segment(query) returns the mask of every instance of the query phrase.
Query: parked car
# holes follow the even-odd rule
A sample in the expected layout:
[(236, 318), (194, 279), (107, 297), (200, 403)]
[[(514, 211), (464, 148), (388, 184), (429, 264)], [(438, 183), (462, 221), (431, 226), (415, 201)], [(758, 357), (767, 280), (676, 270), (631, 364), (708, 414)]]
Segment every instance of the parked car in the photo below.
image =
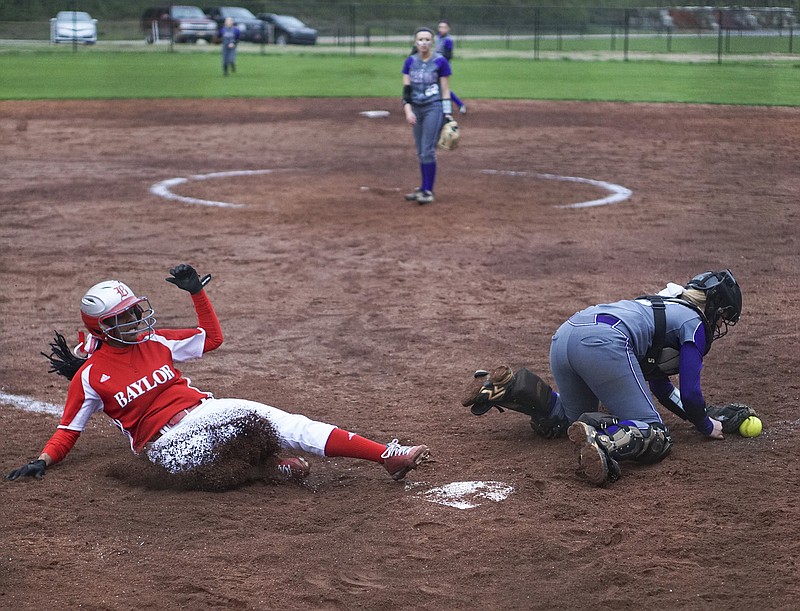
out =
[(263, 21), (259, 19), (249, 10), (245, 8), (239, 7), (221, 6), (223, 7), (209, 7), (204, 9), (207, 16), (215, 21), (219, 29), (222, 26), (226, 18), (232, 18), (236, 27), (240, 30), (240, 40), (258, 43), (266, 42), (269, 31), (269, 26)]
[(217, 26), (216, 22), (208, 18), (199, 7), (183, 5), (169, 5), (148, 8), (143, 14), (141, 20), (141, 26), (147, 43), (152, 43), (161, 39), (168, 39), (171, 35), (174, 42), (179, 43), (196, 42), (201, 39), (211, 44), (216, 38), (217, 32)]
[(280, 15), (272, 13), (260, 13), (256, 16), (269, 24), (274, 28), (274, 34), (272, 40), (277, 44), (282, 45), (289, 44), (312, 45), (316, 44), (318, 34), (317, 30), (310, 27), (294, 16), (286, 15)]
[(50, 38), (51, 43), (72, 42), (80, 42), (86, 44), (95, 44), (97, 41), (97, 20), (92, 18), (88, 13), (77, 11), (59, 11), (56, 16), (50, 20), (51, 27)]

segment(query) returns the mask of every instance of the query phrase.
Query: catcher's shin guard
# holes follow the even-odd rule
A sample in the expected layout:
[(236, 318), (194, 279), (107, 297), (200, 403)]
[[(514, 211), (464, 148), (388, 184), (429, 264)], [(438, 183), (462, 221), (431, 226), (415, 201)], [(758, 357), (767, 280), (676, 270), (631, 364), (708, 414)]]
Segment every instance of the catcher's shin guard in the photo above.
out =
[(596, 440), (610, 458), (619, 461), (629, 460), (645, 464), (653, 464), (662, 460), (671, 452), (672, 442), (668, 427), (661, 423), (646, 424), (646, 429), (639, 428), (634, 421), (621, 421), (617, 418), (600, 412), (583, 413), (578, 420), (592, 426), (597, 432)]
[(462, 400), (464, 406), (471, 406), (472, 414), (481, 415), (496, 406), (500, 411), (504, 408), (528, 415), (531, 419), (530, 425), (534, 431), (548, 438), (560, 437), (566, 433), (568, 422), (564, 419), (550, 417), (553, 395), (553, 389), (538, 376), (527, 369), (522, 368), (515, 372), (509, 366), (499, 366), (490, 373), (484, 370), (476, 371), (473, 379), (467, 387)]
[(578, 420), (570, 425), (567, 432), (569, 439), (576, 446), (579, 467), (578, 472), (590, 482), (601, 487), (608, 482), (616, 481), (620, 477), (621, 473), (619, 466), (615, 460), (610, 457), (604, 447), (599, 442), (599, 433), (597, 429), (588, 423)]
[(509, 409), (515, 410), (530, 416), (530, 427), (537, 433), (548, 438), (563, 437), (566, 433), (569, 423), (565, 418), (551, 417), (550, 413), (552, 408), (554, 393), (553, 389), (537, 375), (525, 368), (521, 368), (514, 374), (512, 383), (513, 387), (508, 394), (510, 403), (504, 404)]

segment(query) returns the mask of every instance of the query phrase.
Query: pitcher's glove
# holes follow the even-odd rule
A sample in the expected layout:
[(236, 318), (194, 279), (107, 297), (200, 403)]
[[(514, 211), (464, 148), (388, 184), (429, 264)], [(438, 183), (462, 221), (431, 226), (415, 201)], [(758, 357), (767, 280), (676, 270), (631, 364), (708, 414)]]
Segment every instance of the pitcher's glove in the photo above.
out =
[(446, 114), (438, 141), (438, 146), (443, 149), (450, 150), (457, 148), (460, 138), (460, 133), (458, 124), (452, 117)]
[(708, 417), (715, 419), (722, 423), (723, 433), (732, 433), (737, 432), (740, 426), (748, 417), (757, 415), (754, 409), (747, 405), (739, 403), (732, 403), (721, 406), (707, 406), (706, 412)]

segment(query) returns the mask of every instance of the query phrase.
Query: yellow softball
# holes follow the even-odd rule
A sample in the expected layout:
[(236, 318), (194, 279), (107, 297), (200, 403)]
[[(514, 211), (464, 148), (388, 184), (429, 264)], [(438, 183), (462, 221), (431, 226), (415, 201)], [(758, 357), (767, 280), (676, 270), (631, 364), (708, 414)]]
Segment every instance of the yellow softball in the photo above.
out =
[(755, 437), (761, 434), (762, 430), (762, 422), (757, 416), (750, 416), (742, 422), (739, 428), (739, 433), (744, 437)]

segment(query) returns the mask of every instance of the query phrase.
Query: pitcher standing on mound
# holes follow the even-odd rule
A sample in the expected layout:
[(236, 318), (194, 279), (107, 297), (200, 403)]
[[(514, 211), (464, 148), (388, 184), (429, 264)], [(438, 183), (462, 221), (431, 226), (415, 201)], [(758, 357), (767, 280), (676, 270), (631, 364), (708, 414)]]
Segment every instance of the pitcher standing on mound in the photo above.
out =
[(421, 175), (420, 186), (405, 196), (406, 200), (425, 205), (434, 201), (434, 186), (437, 168), (436, 159), (436, 147), (444, 120), (452, 120), (452, 103), (450, 99), (449, 78), (452, 72), (448, 61), (441, 55), (433, 51), (433, 31), (428, 28), (419, 28), (414, 35), (415, 52), (407, 57), (402, 68), (403, 92), (403, 105), (406, 121), (412, 126)]

